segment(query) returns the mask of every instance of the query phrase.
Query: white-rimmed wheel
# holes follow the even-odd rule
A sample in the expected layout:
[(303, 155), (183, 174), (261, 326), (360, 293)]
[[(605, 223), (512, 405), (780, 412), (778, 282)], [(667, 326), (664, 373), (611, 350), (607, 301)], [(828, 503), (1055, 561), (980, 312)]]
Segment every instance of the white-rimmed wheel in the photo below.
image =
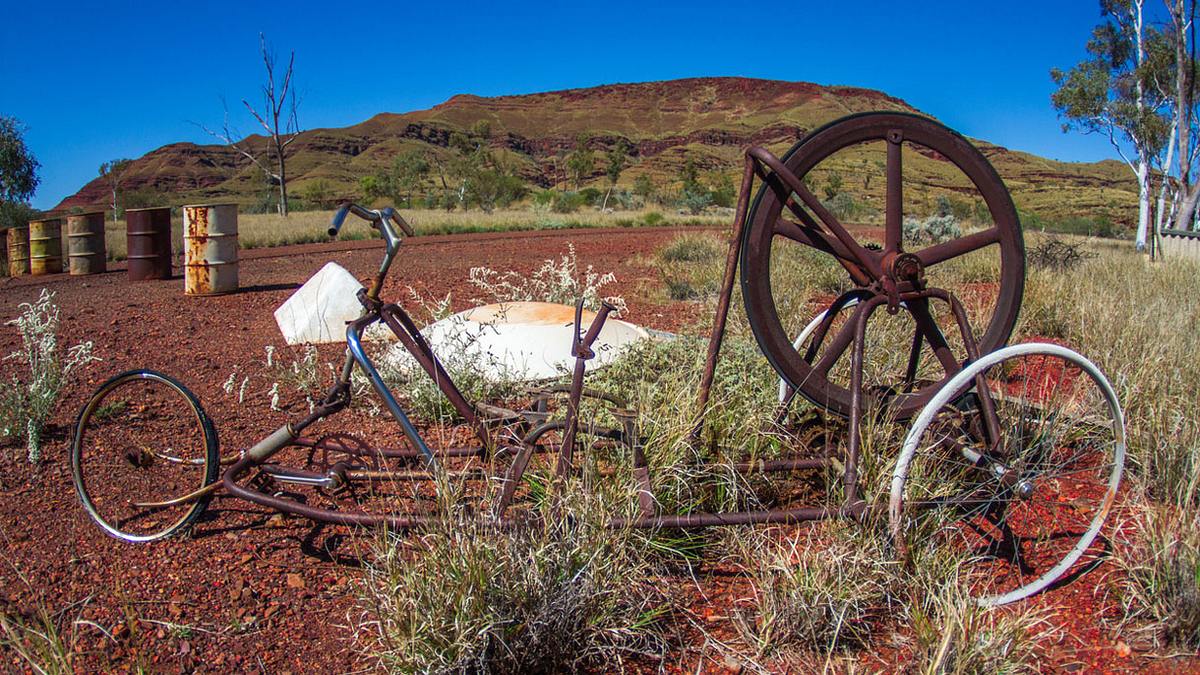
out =
[(1096, 366), (1081, 355), (1055, 344), (1030, 343), (1010, 346), (985, 355), (952, 378), (919, 413), (905, 441), (892, 478), (888, 521), (899, 553), (915, 564), (928, 564), (931, 555), (955, 555), (958, 580), (981, 605), (1000, 605), (1028, 597), (1061, 580), (1089, 569), (1107, 549), (1097, 537), (1117, 494), (1125, 457), (1125, 434), (1121, 409), (1112, 386)]

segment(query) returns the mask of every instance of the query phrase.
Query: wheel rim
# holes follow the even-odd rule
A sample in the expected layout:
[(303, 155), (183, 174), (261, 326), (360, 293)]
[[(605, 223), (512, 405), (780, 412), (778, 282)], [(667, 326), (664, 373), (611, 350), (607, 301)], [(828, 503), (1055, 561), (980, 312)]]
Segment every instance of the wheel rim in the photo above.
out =
[(151, 503), (163, 502), (188, 494), (216, 480), (218, 467), (217, 442), (210, 423), (192, 394), (171, 378), (151, 371), (136, 371), (116, 376), (100, 387), (81, 412), (76, 428), (71, 455), (74, 485), (87, 514), (107, 533), (124, 541), (143, 542), (166, 537), (190, 525), (207, 504), (205, 498), (165, 506), (145, 506)]
[[(1084, 572), (1105, 554), (1095, 541), (1118, 492), (1125, 456), (1124, 426), (1121, 410), (1110, 384), (1093, 364), (1072, 351), (1056, 345), (1016, 345), (988, 355), (955, 377), (921, 412), (907, 438), (894, 474), (889, 513), (893, 536), (899, 548), (911, 559), (948, 552), (958, 563), (959, 581), (982, 605), (1000, 605), (1027, 597), (1072, 574)], [(984, 379), (986, 390), (993, 393), (1002, 432), (997, 445), (1012, 476), (1008, 480), (968, 463), (961, 449), (965, 444), (983, 451), (977, 393), (976, 376)]]
[[(993, 226), (942, 244), (926, 246), (914, 253), (930, 260), (930, 285), (937, 286), (936, 265), (996, 245), (1000, 255), (1000, 273), (993, 311), (977, 336), (980, 354), (992, 351), (1005, 344), (1015, 324), (1023, 290), (1024, 270), (1024, 248), (1015, 208), (1002, 181), (983, 155), (964, 138), (932, 120), (902, 113), (863, 113), (838, 120), (808, 135), (785, 155), (782, 163), (801, 180), (816, 165), (840, 150), (872, 142), (887, 141), (890, 134), (898, 133), (904, 143), (925, 147), (952, 163), (972, 184), (985, 204)], [(750, 324), (761, 349), (781, 377), (811, 401), (839, 415), (849, 415), (851, 395), (847, 386), (805, 360), (805, 354), (793, 346), (794, 334), (789, 335), (781, 319), (776, 296), (785, 290), (771, 287), (771, 255), (774, 241), (795, 230), (787, 226), (776, 228), (785, 209), (778, 190), (764, 184), (756, 196), (748, 216), (748, 229), (741, 252), (741, 284)], [(891, 412), (900, 419), (913, 415), (957, 369), (947, 362), (947, 374), (891, 402)], [(902, 216), (902, 197), (888, 204), (886, 234)], [(887, 235), (883, 252), (866, 251), (878, 264), (894, 245)], [(907, 152), (897, 152), (897, 167), (902, 167)], [(840, 354), (848, 352), (845, 340)], [(955, 252), (957, 247), (977, 247)]]

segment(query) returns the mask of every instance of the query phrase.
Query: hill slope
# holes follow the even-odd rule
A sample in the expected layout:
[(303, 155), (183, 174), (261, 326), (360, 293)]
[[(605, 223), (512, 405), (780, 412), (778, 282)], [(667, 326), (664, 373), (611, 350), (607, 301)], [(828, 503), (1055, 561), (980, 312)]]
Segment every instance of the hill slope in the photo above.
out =
[[(534, 187), (565, 186), (564, 160), (582, 133), (590, 134), (589, 147), (601, 152), (624, 138), (632, 146), (630, 165), (620, 179), (623, 185), (646, 172), (664, 189), (670, 189), (686, 159), (690, 158), (702, 172), (735, 175), (739, 170), (741, 149), (753, 143), (781, 153), (809, 130), (847, 114), (870, 110), (919, 112), (903, 101), (875, 90), (804, 83), (738, 78), (696, 78), (670, 81), (611, 85), (516, 96), (484, 97), (460, 94), (431, 109), (401, 114), (383, 113), (351, 127), (307, 130), (291, 145), (288, 168), (293, 195), (309, 183), (322, 179), (336, 196), (355, 196), (359, 178), (387, 167), (398, 152), (419, 146), (435, 157), (448, 157), (450, 133), (467, 130), (481, 120), (491, 123), (491, 143), (511, 169)], [(1102, 217), (1126, 224), (1132, 220), (1136, 202), (1134, 182), (1119, 162), (1079, 163), (1058, 162), (976, 141), (1007, 182), (1020, 208), (1047, 218)], [(229, 199), (249, 205), (264, 189), (262, 174), (236, 152), (224, 146), (177, 143), (158, 148), (133, 162), (124, 189), (157, 195), (160, 204)], [(937, 157), (918, 156), (906, 163), (906, 173), (922, 187), (906, 199), (928, 202), (945, 191), (963, 192), (957, 176)], [(870, 200), (883, 185), (870, 174), (881, 173), (865, 151), (837, 156), (830, 165), (847, 190)], [(98, 178), (64, 200), (57, 209), (105, 205), (106, 189)], [(591, 183), (606, 184), (599, 161)], [(253, 136), (247, 142), (261, 147), (265, 139)]]

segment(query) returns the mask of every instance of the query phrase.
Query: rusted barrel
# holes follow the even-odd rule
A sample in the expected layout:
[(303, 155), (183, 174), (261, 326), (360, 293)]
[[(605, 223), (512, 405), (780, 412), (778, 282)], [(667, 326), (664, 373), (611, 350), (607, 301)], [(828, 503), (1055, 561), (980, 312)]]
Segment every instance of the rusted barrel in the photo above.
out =
[(60, 273), (63, 271), (62, 247), (62, 220), (58, 218), (31, 221), (29, 228), (29, 245), (30, 273), (35, 276)]
[(184, 206), (185, 295), (215, 295), (235, 291), (238, 287), (238, 212), (236, 204), (204, 204)]
[(88, 213), (71, 215), (67, 217), (68, 270), (71, 275), (86, 275), (106, 272), (105, 212), (101, 211)]
[(125, 211), (127, 225), (127, 254), (129, 279), (136, 281), (141, 280), (168, 279), (171, 275), (171, 258), (172, 252), (170, 207), (154, 207), (156, 208), (130, 209)]
[(8, 273), (12, 277), (29, 274), (29, 230), (28, 226), (10, 228), (7, 233)]

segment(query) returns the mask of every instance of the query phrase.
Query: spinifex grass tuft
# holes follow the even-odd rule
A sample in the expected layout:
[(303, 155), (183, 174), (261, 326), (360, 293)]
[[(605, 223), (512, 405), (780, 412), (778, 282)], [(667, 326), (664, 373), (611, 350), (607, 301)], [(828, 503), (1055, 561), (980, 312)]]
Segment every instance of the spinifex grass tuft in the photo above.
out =
[(633, 653), (654, 654), (663, 650), (659, 627), (662, 601), (649, 579), (653, 572), (646, 549), (629, 532), (607, 530), (592, 509), (563, 508), (541, 524), (502, 529), (459, 514), (415, 537), (379, 536), (374, 557), (358, 590), (362, 619), (358, 626), (359, 641), (382, 669), (392, 672), (562, 672), (587, 665), (617, 667)]

